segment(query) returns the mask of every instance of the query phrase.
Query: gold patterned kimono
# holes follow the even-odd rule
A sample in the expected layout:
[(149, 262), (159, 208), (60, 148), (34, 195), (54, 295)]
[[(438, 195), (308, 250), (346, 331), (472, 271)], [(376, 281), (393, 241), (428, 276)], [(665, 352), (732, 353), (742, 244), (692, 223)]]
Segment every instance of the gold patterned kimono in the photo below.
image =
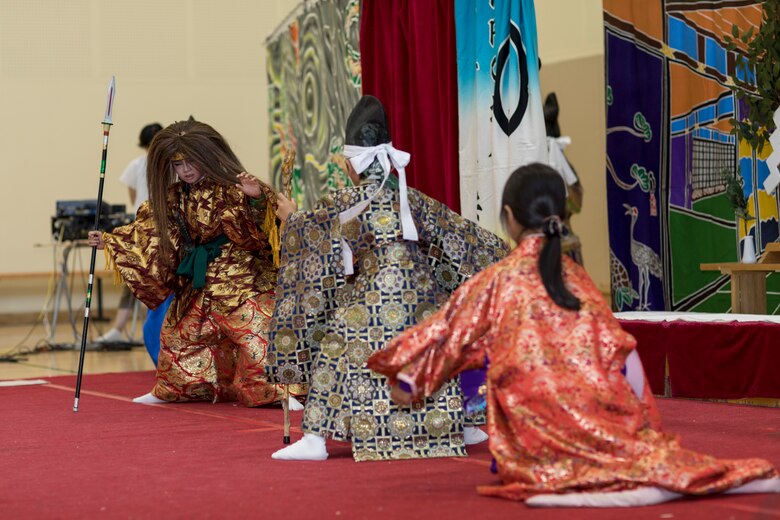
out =
[(581, 302), (581, 311), (570, 311), (557, 306), (546, 293), (537, 266), (542, 237), (527, 238), (505, 259), (468, 280), (434, 316), (396, 337), (386, 350), (371, 357), (368, 366), (396, 382), (400, 373), (416, 386), (416, 395), (430, 395), (462, 370), (488, 365), (487, 386), (489, 446), (503, 484), (477, 488), (481, 494), (521, 500), (535, 494), (592, 491), (622, 491), (644, 486), (658, 486), (678, 493), (707, 494), (725, 490), (755, 479), (777, 476), (771, 464), (761, 459), (721, 460), (682, 448), (677, 437), (662, 431), (656, 406), (646, 381), (642, 399), (636, 395), (621, 372), (629, 353), (635, 349), (636, 340), (622, 329), (584, 269), (565, 256), (563, 266), (566, 285)]
[[(370, 179), (322, 200), (312, 212), (295, 212), (287, 222), (282, 241), (281, 261), (268, 361), (270, 378), (283, 383), (311, 383), (303, 417), (303, 431), (340, 440), (351, 440), (355, 461), (465, 455), (463, 436), (463, 399), (457, 380), (446, 385), (432, 397), (411, 407), (399, 407), (390, 400), (386, 378), (367, 369), (365, 360), (399, 332), (433, 312), (462, 281), (506, 254), (506, 247), (502, 240), (414, 189), (407, 190), (409, 203), (419, 236), (419, 242), (403, 241), (399, 213), (399, 192), (384, 187), (367, 209), (354, 219), (340, 226), (338, 214), (368, 198), (380, 185)], [(354, 274), (345, 277), (342, 256), (342, 236), (353, 252)]]
[[(266, 207), (265, 200), (276, 201), (269, 189), (256, 208), (241, 190), (205, 178), (192, 186), (178, 181), (169, 189), (168, 206), (171, 211), (170, 232), (175, 251), (174, 258), (162, 259), (149, 201), (140, 207), (135, 222), (103, 234), (107, 259), (139, 300), (154, 310), (170, 293), (176, 293), (162, 328), (156, 383), (152, 394), (167, 401), (209, 400), (214, 401), (238, 400), (250, 407), (277, 401), (283, 394), (280, 386), (268, 384), (264, 369), (268, 326), (274, 306), (274, 287), (277, 271), (273, 264), (273, 253), (263, 227), (266, 211), (273, 212), (274, 208)], [(205, 286), (196, 289), (192, 278), (175, 274), (186, 252), (209, 242), (217, 244), (218, 256), (206, 264)]]

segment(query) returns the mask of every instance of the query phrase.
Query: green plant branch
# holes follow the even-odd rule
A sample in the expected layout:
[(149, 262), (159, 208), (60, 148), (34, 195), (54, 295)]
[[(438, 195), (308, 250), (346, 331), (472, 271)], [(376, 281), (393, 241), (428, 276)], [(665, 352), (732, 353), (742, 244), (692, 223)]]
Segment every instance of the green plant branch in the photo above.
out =
[(748, 213), (748, 202), (744, 192), (744, 179), (739, 175), (725, 170), (722, 175), (723, 181), (725, 185), (725, 195), (732, 207), (737, 218), (742, 221), (744, 234), (747, 236), (747, 222), (756, 218)]
[[(736, 68), (748, 79), (753, 75), (753, 82), (733, 78), (735, 84), (731, 87), (740, 101), (744, 102), (748, 110), (747, 117), (741, 120), (731, 118), (732, 132), (738, 139), (747, 141), (756, 152), (761, 153), (771, 131), (776, 130), (772, 116), (780, 104), (780, 0), (765, 0), (762, 5), (762, 22), (759, 30), (752, 26), (743, 32), (736, 24), (732, 26), (732, 35), (725, 37), (726, 49), (745, 58), (738, 61)], [(739, 43), (747, 47), (743, 53)]]

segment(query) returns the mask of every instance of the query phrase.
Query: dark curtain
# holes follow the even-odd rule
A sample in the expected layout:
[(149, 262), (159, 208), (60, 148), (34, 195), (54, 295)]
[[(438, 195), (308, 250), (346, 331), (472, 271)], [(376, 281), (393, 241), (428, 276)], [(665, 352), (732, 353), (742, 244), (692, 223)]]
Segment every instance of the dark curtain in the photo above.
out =
[(455, 211), (460, 212), (458, 151), (457, 72), (453, 0), (363, 0), (362, 5), (360, 39), (363, 93), (376, 96), (384, 105), (388, 115), (394, 147), (411, 153), (411, 164), (406, 170), (409, 185), (444, 203)]

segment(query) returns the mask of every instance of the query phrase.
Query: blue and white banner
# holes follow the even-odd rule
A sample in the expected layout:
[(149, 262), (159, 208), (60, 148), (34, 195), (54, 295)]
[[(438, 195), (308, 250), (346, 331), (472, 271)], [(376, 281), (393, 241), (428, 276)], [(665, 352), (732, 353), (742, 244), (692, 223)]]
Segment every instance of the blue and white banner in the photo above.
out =
[(501, 196), (507, 177), (519, 166), (532, 162), (547, 162), (547, 147), (539, 79), (539, 63), (535, 14), (533, 0), (455, 0), (459, 103), (459, 151), (461, 207), (463, 216), (494, 232), (501, 232), (500, 216)]

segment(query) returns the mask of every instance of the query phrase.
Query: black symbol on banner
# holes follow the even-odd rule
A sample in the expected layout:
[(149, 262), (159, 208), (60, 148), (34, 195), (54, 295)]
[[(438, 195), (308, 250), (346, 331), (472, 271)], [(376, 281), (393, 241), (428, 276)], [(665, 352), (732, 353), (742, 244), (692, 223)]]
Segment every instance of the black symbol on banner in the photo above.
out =
[[(493, 106), (493, 112), (497, 122), (506, 135), (510, 135), (520, 126), (528, 105), (528, 80), (527, 59), (523, 47), (519, 28), (511, 22), (508, 38), (502, 43), (498, 50), (494, 85)], [(511, 51), (516, 53), (518, 61), (520, 77), (520, 82), (519, 86), (520, 96), (517, 106), (508, 119), (505, 113), (501, 96), (501, 86), (503, 74), (514, 72), (507, 69)]]

